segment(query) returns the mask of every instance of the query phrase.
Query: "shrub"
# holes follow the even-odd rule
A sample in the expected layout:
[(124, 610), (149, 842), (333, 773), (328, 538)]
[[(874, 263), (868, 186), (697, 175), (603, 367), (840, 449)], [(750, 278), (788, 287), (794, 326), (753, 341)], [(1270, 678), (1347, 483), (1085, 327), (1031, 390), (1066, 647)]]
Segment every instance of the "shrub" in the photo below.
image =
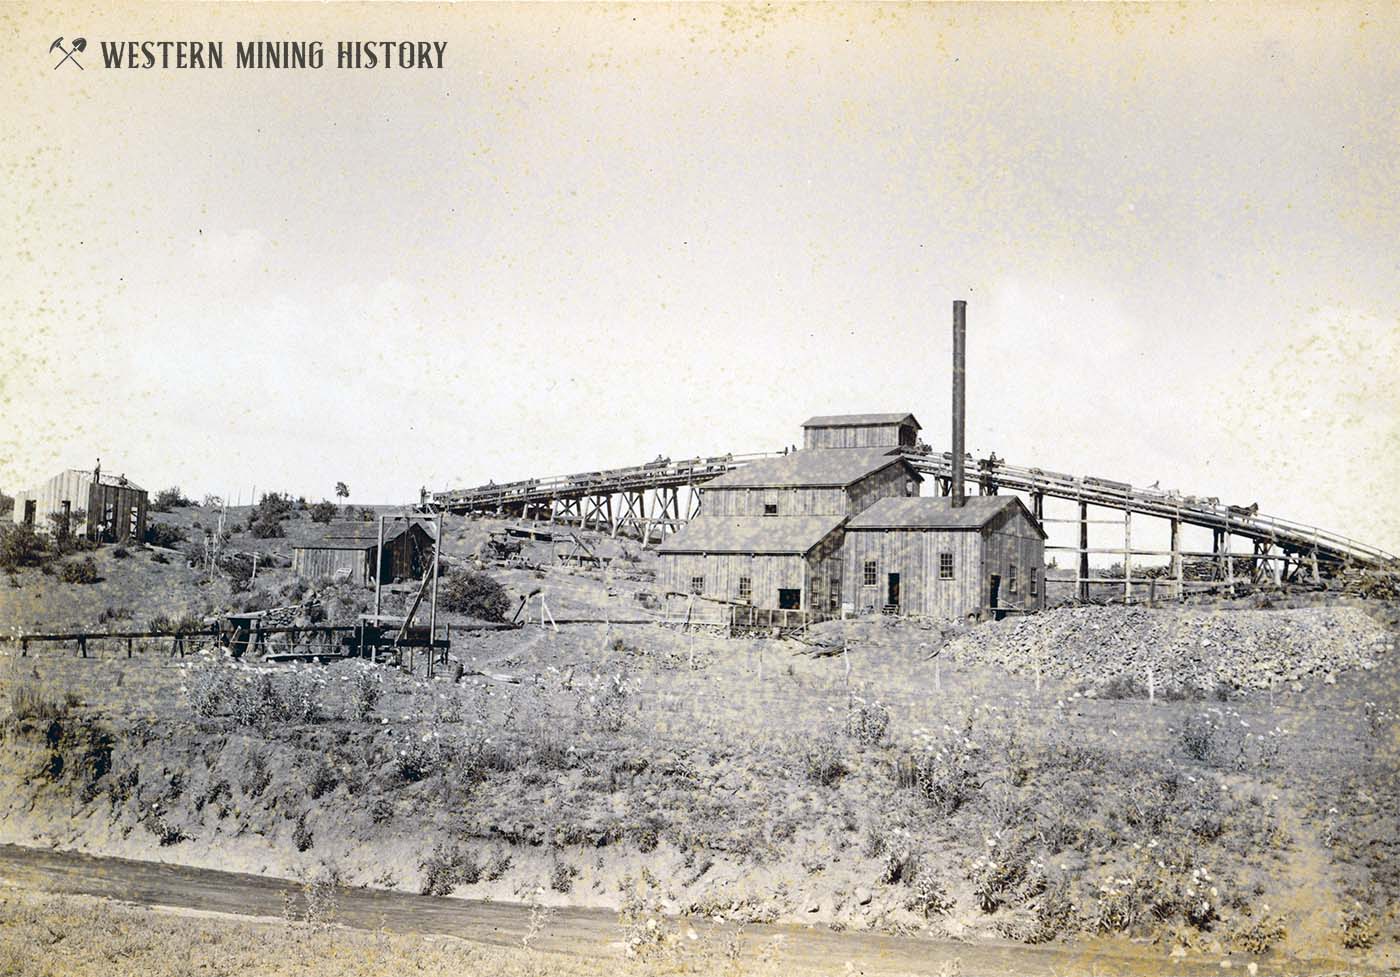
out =
[(1343, 915), (1341, 941), (1345, 948), (1353, 950), (1367, 950), (1374, 946), (1380, 936), (1380, 928), (1376, 917), (1359, 906)]
[(312, 522), (317, 523), (330, 523), (337, 514), (337, 508), (335, 504), (324, 500), (312, 506), (310, 512)]
[(906, 756), (896, 767), (899, 786), (916, 789), (938, 813), (948, 817), (973, 798), (980, 787), (970, 750), (965, 741), (950, 741), (938, 747), (929, 749), (919, 755)]
[(150, 500), (150, 510), (158, 512), (169, 512), (172, 508), (194, 506), (194, 501), (184, 496), (178, 485), (161, 490)]
[(307, 852), (314, 844), (314, 835), (307, 826), (305, 812), (298, 819), (293, 831), (293, 841), (298, 852)]
[(862, 703), (848, 710), (846, 731), (847, 735), (862, 745), (875, 746), (884, 742), (889, 728), (890, 716), (888, 709), (879, 703)]
[(124, 620), (129, 620), (134, 618), (134, 612), (131, 608), (125, 607), (117, 607), (109, 606), (99, 615), (98, 624), (104, 624)]
[(122, 546), (117, 546), (112, 549), (111, 553), (112, 559), (125, 559), (130, 555), (128, 550)]
[(148, 522), (145, 534), (145, 541), (151, 545), (169, 549), (175, 548), (187, 539), (187, 535), (184, 530), (179, 527), (170, 524), (159, 522)]
[(798, 747), (798, 753), (804, 775), (809, 782), (819, 786), (830, 786), (836, 783), (846, 772), (841, 740), (837, 735), (828, 732), (816, 734), (802, 741)]
[(458, 847), (440, 843), (420, 866), (424, 873), (421, 891), (424, 895), (447, 896), (459, 885), (477, 883), (482, 878), (482, 868), (472, 854)]
[(81, 584), (92, 584), (98, 582), (99, 578), (96, 564), (92, 557), (86, 557), (81, 559), (63, 563), (59, 575), (61, 580), (66, 583)]
[(279, 520), (265, 516), (261, 516), (250, 524), (250, 531), (255, 538), (262, 539), (282, 538), (286, 535)]
[(159, 564), (169, 564), (169, 559), (164, 553), (157, 551), (153, 551), (151, 557), (151, 562)]
[(573, 881), (579, 874), (577, 867), (565, 861), (556, 861), (551, 872), (550, 883), (550, 888), (554, 891), (561, 893), (567, 893), (571, 890)]
[(5, 515), (13, 511), (15, 501), (14, 497), (0, 491), (0, 515)]
[(388, 798), (380, 797), (375, 800), (371, 806), (370, 810), (370, 814), (372, 822), (377, 825), (386, 822), (392, 818), (395, 812), (394, 805)]
[(1233, 942), (1247, 953), (1254, 955), (1260, 955), (1265, 953), (1286, 936), (1286, 929), (1281, 918), (1271, 913), (1266, 913), (1261, 916), (1250, 920), (1237, 928), (1233, 935)]
[(18, 524), (0, 526), (0, 568), (10, 570), (25, 566), (33, 566), (42, 564), (46, 555), (46, 548), (43, 540), (30, 525)]
[(35, 685), (27, 681), (11, 685), (9, 692), (12, 717), (19, 720), (33, 720), (40, 721), (60, 718), (68, 712), (66, 703), (48, 697)]
[(468, 570), (457, 570), (450, 573), (442, 583), (439, 598), (440, 605), (449, 611), (466, 614), (474, 618), (487, 621), (503, 621), (510, 608), (510, 598), (505, 589), (493, 578), (486, 574)]
[(353, 684), (352, 699), (355, 717), (362, 721), (368, 720), (373, 714), (382, 694), (382, 678), (378, 672), (368, 669), (364, 669), (356, 673)]
[(932, 872), (923, 872), (915, 875), (910, 894), (904, 906), (911, 911), (917, 912), (925, 918), (944, 915), (955, 907), (955, 900), (947, 893), (940, 880)]

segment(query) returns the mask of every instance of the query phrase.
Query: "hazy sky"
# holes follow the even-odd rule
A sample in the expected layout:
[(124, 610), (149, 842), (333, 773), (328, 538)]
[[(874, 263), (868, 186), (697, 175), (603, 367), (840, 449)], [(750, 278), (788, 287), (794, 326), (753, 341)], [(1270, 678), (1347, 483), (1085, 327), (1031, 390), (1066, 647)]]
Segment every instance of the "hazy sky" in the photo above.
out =
[[(151, 489), (178, 482), (189, 494), (277, 488), (318, 498), (346, 479), (357, 502), (408, 501), (418, 490), (633, 463), (656, 456), (772, 449), (797, 440), (810, 413), (912, 409), (936, 446), (947, 446), (951, 300), (969, 300), (969, 448), (1022, 463), (1216, 495), (1400, 549), (1400, 7), (1314, 6), (834, 6), (770, 9), (699, 6), (0, 6), (0, 216), (0, 486), (9, 491), (97, 458)], [(249, 71), (232, 67), (233, 43), (256, 38), (336, 40), (446, 40), (445, 71)], [(97, 45), (112, 40), (223, 40), (223, 71), (103, 70)], [(86, 36), (85, 70), (53, 69), (57, 36)]]

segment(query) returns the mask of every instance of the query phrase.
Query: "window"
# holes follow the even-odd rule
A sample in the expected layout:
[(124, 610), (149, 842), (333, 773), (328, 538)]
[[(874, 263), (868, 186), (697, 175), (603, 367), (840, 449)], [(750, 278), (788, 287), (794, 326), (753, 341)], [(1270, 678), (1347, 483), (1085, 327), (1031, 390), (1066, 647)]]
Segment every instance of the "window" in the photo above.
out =
[(1010, 593), (1018, 593), (1018, 584), (1017, 567), (1015, 563), (1010, 563), (1008, 566), (1007, 576), (1008, 580), (1008, 589)]
[(869, 587), (877, 586), (878, 574), (877, 562), (873, 560), (866, 560), (863, 566), (863, 585)]
[(704, 576), (692, 576), (690, 583), (690, 594), (697, 595), (703, 594), (704, 590), (705, 580)]
[(738, 577), (738, 599), (750, 603), (752, 594), (751, 577), (745, 576)]
[(939, 579), (944, 580), (950, 580), (954, 578), (954, 558), (952, 552), (941, 552), (939, 555)]
[(778, 503), (764, 503), (763, 508), (763, 516), (778, 516)]
[(1031, 597), (1038, 597), (1039, 585), (1039, 571), (1033, 571), (1029, 578), (1029, 592)]

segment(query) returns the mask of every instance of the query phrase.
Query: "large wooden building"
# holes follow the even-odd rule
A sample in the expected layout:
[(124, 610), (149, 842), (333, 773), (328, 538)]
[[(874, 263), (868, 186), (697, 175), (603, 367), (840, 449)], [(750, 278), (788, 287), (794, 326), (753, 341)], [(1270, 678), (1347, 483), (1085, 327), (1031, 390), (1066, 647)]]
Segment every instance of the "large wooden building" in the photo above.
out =
[(963, 499), (919, 497), (921, 477), (906, 461), (902, 450), (916, 445), (920, 426), (912, 413), (817, 416), (804, 423), (804, 449), (787, 455), (755, 462), (705, 483), (700, 515), (659, 547), (658, 584), (666, 594), (708, 598), (709, 602), (826, 614), (878, 612), (955, 619), (976, 615), (1037, 610), (1043, 607), (1045, 533), (1016, 497), (982, 496)]
[(147, 522), (148, 502), (147, 492), (121, 475), (106, 475), (97, 470), (65, 470), (35, 488), (17, 493), (11, 517), (14, 522), (29, 525), (37, 531), (53, 534), (69, 532), (100, 542), (139, 542), (144, 540)]
[(988, 613), (994, 615), (1041, 610), (1044, 605), (1044, 531), (1019, 499), (1013, 496), (973, 496), (956, 508), (949, 497), (882, 499), (848, 521), (845, 529), (843, 602), (857, 613), (882, 612), (957, 619)]
[[(378, 524), (366, 522), (331, 523), (319, 541), (293, 547), (293, 572), (307, 579), (344, 578), (370, 586), (376, 582), (375, 557), (378, 546)], [(378, 581), (383, 584), (418, 579), (431, 567), (435, 540), (432, 522), (415, 519), (410, 521), (388, 523), (384, 530), (383, 550), (378, 569)]]
[(830, 613), (840, 610), (842, 562), (839, 551), (845, 519), (884, 497), (917, 495), (921, 478), (900, 454), (884, 447), (834, 450), (805, 450), (752, 463), (706, 483), (701, 514), (659, 547), (658, 583), (666, 593), (688, 594), (762, 607)]

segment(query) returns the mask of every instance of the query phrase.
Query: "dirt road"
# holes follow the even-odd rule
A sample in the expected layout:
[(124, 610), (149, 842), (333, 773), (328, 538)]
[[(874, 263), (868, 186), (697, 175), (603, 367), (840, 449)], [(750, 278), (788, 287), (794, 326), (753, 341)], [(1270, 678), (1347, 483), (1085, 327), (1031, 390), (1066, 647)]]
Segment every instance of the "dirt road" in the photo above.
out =
[[(957, 972), (974, 975), (1158, 974), (1189, 975), (1221, 972), (1218, 959), (1170, 960), (1164, 948), (1152, 948), (1139, 955), (1099, 946), (1032, 947), (1016, 944), (976, 945), (776, 925), (750, 925), (741, 931), (746, 958), (765, 956), (782, 973), (932, 974)], [(31, 890), (105, 897), (141, 905), (274, 918), (282, 914), (285, 893), (301, 891), (292, 880), (13, 846), (0, 846), (0, 884)], [(350, 927), (414, 934), (441, 934), (487, 944), (518, 947), (529, 926), (529, 907), (517, 904), (430, 897), (366, 889), (343, 889), (339, 894), (335, 921)], [(622, 952), (616, 915), (605, 910), (563, 909), (555, 911), (533, 945), (542, 950), (598, 960), (600, 975)], [(1315, 961), (1312, 967), (1271, 965), (1265, 972), (1329, 969)], [(720, 924), (725, 938), (737, 928)], [(694, 926), (708, 930), (714, 924), (697, 922)]]

